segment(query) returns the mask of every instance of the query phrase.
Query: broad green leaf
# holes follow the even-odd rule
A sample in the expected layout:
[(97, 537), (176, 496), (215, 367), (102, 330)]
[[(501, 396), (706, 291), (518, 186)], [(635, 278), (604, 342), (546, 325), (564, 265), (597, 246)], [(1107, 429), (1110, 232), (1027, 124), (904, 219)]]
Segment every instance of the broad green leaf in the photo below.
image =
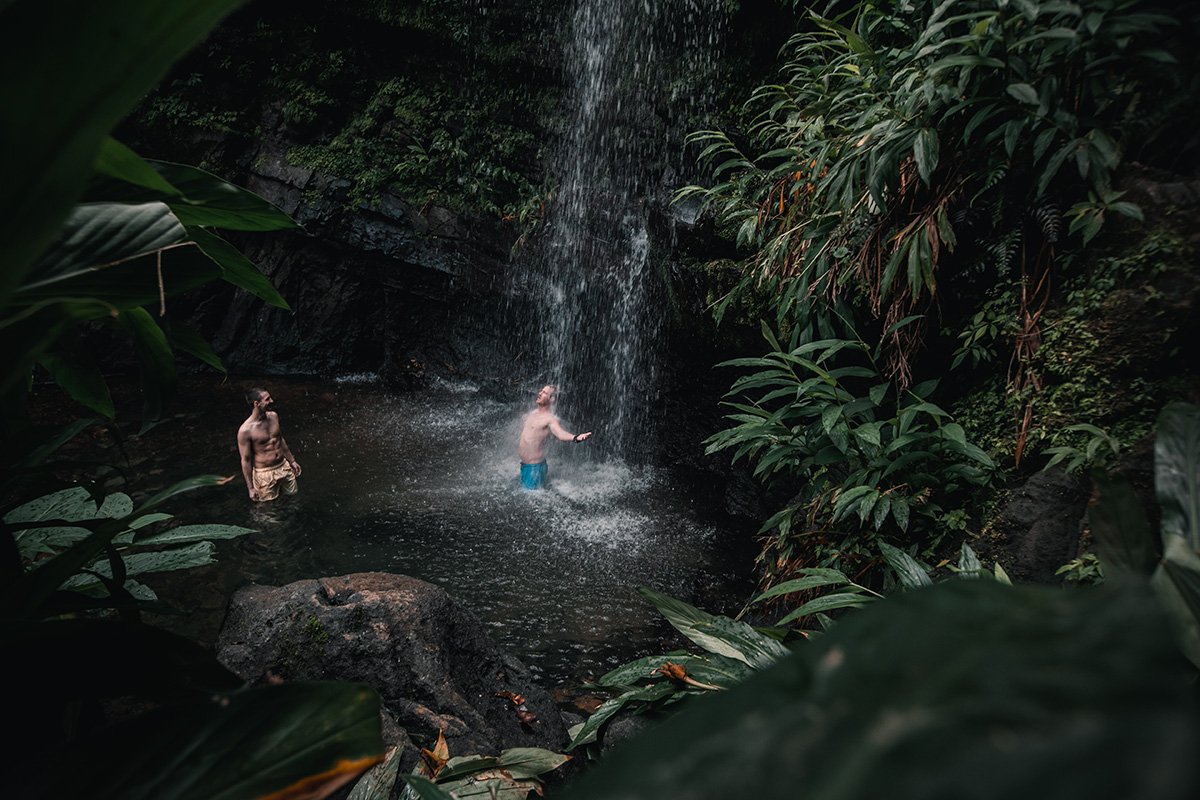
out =
[(63, 4), (33, 0), (10, 0), (0, 7), (0, 74), (7, 76), (0, 113), (0, 226), (0, 306), (6, 302), (12, 289), (23, 281), (35, 259), (50, 245), (79, 195), (110, 129), (157, 83), (169, 66), (237, 4), (240, 0), (180, 0), (168, 3), (147, 3), (140, 0), (112, 0), (102, 3)]
[(836, 577), (823, 575), (812, 575), (787, 581), (773, 586), (753, 598), (750, 602), (754, 604), (775, 597), (832, 585), (837, 586), (850, 584), (850, 580), (840, 573)]
[[(207, 541), (201, 541), (188, 546), (152, 552), (123, 554), (123, 559), (127, 575), (132, 576), (188, 569), (215, 563), (215, 545)], [(70, 589), (82, 587), (97, 582), (92, 576), (82, 574), (73, 577), (64, 584), (64, 588)], [(105, 577), (113, 577), (107, 560), (98, 560), (86, 568)]]
[(76, 205), (63, 224), (58, 238), (33, 267), (19, 287), (20, 292), (40, 291), (60, 291), (56, 286), (86, 273), (106, 269), (187, 241), (187, 231), (165, 203), (157, 202), (135, 204), (94, 202)]
[(1158, 537), (1152, 532), (1141, 503), (1133, 488), (1126, 480), (1095, 474), (1093, 478), (1096, 489), (1096, 498), (1088, 507), (1089, 526), (1097, 552), (1106, 570), (1115, 575), (1122, 572), (1145, 576), (1151, 574), (1158, 561)]
[(857, 592), (842, 592), (824, 595), (807, 602), (796, 608), (779, 620), (776, 625), (781, 627), (785, 626), (798, 619), (809, 616), (843, 608), (857, 608), (863, 606), (872, 601), (873, 597)]
[(126, 146), (110, 137), (103, 142), (97, 155), (94, 167), (98, 174), (144, 188), (164, 197), (178, 196), (179, 192), (148, 163)]
[(923, 567), (907, 553), (885, 542), (880, 542), (880, 549), (884, 558), (895, 571), (902, 585), (909, 589), (919, 588), (932, 585), (932, 581)]
[(405, 793), (401, 795), (401, 800), (408, 800), (410, 795), (418, 800), (456, 800), (455, 796), (444, 790), (428, 779), (422, 776), (413, 774), (400, 774), (398, 778), (406, 784)]
[(56, 553), (84, 539), (92, 533), (89, 529), (75, 526), (54, 526), (20, 529), (12, 532), (21, 558), (32, 561), (40, 555)]
[[(115, 726), (70, 753), (71, 759), (46, 776), (49, 796), (102, 798), (141, 797), (163, 800), (232, 800), (281, 793), (279, 797), (323, 796), (354, 779), (381, 759), (384, 751), (380, 736), (379, 700), (374, 690), (363, 684), (332, 682), (297, 683), (251, 688), (209, 699), (163, 706)], [(301, 782), (307, 783), (307, 794), (299, 794)]]
[(173, 350), (187, 353), (223, 373), (228, 374), (221, 360), (206, 340), (202, 337), (198, 331), (189, 325), (169, 318), (164, 318), (162, 322), (165, 333)]
[(929, 128), (923, 128), (918, 133), (913, 146), (913, 153), (920, 177), (928, 186), (931, 177), (939, 162), (939, 142), (936, 130)]
[(761, 668), (777, 660), (788, 652), (787, 648), (771, 638), (759, 633), (745, 623), (709, 614), (683, 602), (644, 587), (638, 589), (663, 615), (667, 621), (691, 641), (710, 652), (742, 661), (754, 668)]
[(1012, 83), (1007, 88), (1007, 93), (1022, 103), (1033, 105), (1037, 105), (1039, 101), (1037, 90), (1027, 83)]
[[(76, 544), (60, 555), (41, 564), (9, 585), (0, 587), (0, 608), (4, 608), (10, 618), (15, 619), (36, 615), (44, 602), (66, 581), (86, 565), (96, 559), (112, 539), (127, 528), (123, 519), (114, 519), (99, 526), (91, 536)], [(156, 494), (140, 506), (132, 515), (139, 517), (179, 494), (200, 488), (220, 485), (224, 479), (214, 475), (203, 475), (181, 481)]]
[(1182, 652), (1196, 667), (1200, 669), (1200, 555), (1190, 548), (1182, 538), (1177, 536), (1164, 536), (1164, 552), (1162, 560), (1151, 578), (1151, 583), (1171, 617)]
[(470, 800), (474, 798), (481, 800), (525, 800), (532, 793), (540, 791), (541, 785), (537, 780), (518, 780), (511, 777), (502, 769), (487, 771), (462, 779), (443, 784), (439, 782), (438, 786), (444, 789), (456, 800)]
[(115, 410), (110, 392), (97, 363), (94, 359), (72, 357), (53, 352), (46, 352), (37, 360), (49, 373), (59, 387), (74, 400), (109, 419), (115, 417)]
[(164, 333), (148, 312), (141, 308), (134, 308), (124, 311), (117, 319), (132, 337), (141, 367), (143, 402), (143, 432), (148, 429), (149, 424), (163, 417), (167, 403), (174, 397), (177, 380), (174, 357)]
[(958, 563), (958, 568), (960, 577), (969, 578), (979, 578), (982, 572), (982, 566), (975, 551), (965, 542), (963, 542), (960, 549), (960, 557)]
[(26, 456), (17, 462), (19, 467), (30, 468), (40, 464), (65, 444), (73, 439), (80, 433), (99, 422), (94, 418), (83, 418), (72, 422), (57, 432), (46, 441), (36, 447)]
[(952, 441), (962, 445), (967, 445), (965, 432), (961, 425), (954, 423), (948, 423), (940, 428), (942, 434)]
[(591, 714), (567, 747), (568, 752), (581, 745), (594, 741), (598, 732), (604, 723), (630, 702), (639, 702), (652, 703), (675, 694), (676, 690), (670, 682), (664, 680), (646, 686), (633, 689), (603, 703)]
[(877, 406), (881, 405), (888, 389), (890, 387), (890, 383), (881, 383), (883, 384), (878, 384), (870, 389), (869, 396), (872, 402)]
[(106, 496), (99, 508), (88, 490), (78, 485), (44, 495), (15, 508), (4, 515), (4, 523), (14, 526), (24, 523), (33, 523), (48, 520), (59, 520), (71, 522), (79, 522), (125, 516), (132, 510), (132, 502), (127, 494), (117, 492)]
[(571, 760), (571, 756), (535, 747), (523, 747), (503, 750), (498, 760), (498, 766), (505, 769), (516, 779), (532, 778), (556, 769)]
[(155, 546), (176, 545), (211, 540), (230, 539), (254, 532), (254, 529), (222, 524), (196, 524), (185, 525), (159, 532), (137, 537), (136, 542), (138, 546)]
[(387, 753), (383, 761), (370, 768), (355, 784), (346, 800), (390, 800), (393, 788), (397, 782), (401, 757), (404, 751), (403, 746), (393, 746)]
[(1200, 407), (1190, 404), (1176, 402), (1167, 405), (1159, 415), (1155, 449), (1156, 492), (1162, 511), (1162, 531), (1165, 536), (1180, 536), (1193, 551), (1200, 550)]
[(103, 182), (94, 184), (89, 190), (89, 197), (96, 198), (104, 197), (125, 202), (161, 201), (167, 203), (184, 226), (246, 231), (269, 231), (296, 228), (296, 224), (289, 216), (260, 196), (197, 167), (154, 160), (141, 162), (153, 171), (167, 188), (146, 186), (118, 175), (125, 183)]
[[(1187, 758), (1163, 760), (1154, 774), (1146, 772), (1146, 759), (1198, 742), (1200, 729), (1194, 714), (1192, 672), (1180, 659), (1158, 606), (1146, 591), (1071, 591), (1006, 586), (994, 581), (949, 581), (921, 591), (896, 595), (845, 617), (830, 632), (732, 690), (705, 697), (608, 756), (564, 793), (564, 800), (696, 798), (781, 798), (797, 796), (799, 774), (804, 797), (906, 800), (959, 797), (992, 800), (1019, 797), (1053, 797), (1065, 800), (1142, 796), (1190, 798), (1200, 787), (1194, 764)], [(1062, 770), (1063, 758), (1090, 752), (1087, 770)]]
[(749, 667), (742, 661), (713, 654), (699, 656), (680, 651), (668, 654), (649, 656), (625, 664), (607, 673), (596, 681), (599, 685), (609, 687), (630, 686), (642, 680), (660, 680), (665, 677), (655, 671), (667, 663), (677, 664), (684, 667), (688, 674), (700, 682), (729, 687), (739, 682), (749, 674)]
[(237, 249), (215, 234), (194, 227), (188, 229), (189, 234), (204, 254), (213, 260), (221, 269), (224, 280), (253, 294), (273, 306), (287, 310), (291, 309), (266, 276), (261, 273), (256, 266)]

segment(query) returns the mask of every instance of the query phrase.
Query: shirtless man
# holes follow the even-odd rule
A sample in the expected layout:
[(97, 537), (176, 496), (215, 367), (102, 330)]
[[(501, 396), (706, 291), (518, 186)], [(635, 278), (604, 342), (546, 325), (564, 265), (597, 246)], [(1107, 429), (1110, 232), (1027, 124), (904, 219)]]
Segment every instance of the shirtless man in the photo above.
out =
[(539, 392), (535, 400), (537, 407), (525, 416), (518, 446), (518, 454), (521, 461), (521, 481), (524, 489), (529, 490), (543, 488), (547, 480), (547, 467), (544, 451), (545, 443), (551, 434), (561, 441), (582, 442), (591, 437), (592, 431), (575, 435), (565, 430), (551, 409), (555, 399), (556, 389), (555, 385), (546, 385)]
[(246, 392), (246, 399), (252, 409), (251, 414), (238, 430), (237, 439), (243, 473), (251, 501), (270, 501), (277, 498), (281, 490), (287, 494), (295, 494), (297, 490), (297, 479), (301, 473), (301, 468), (294, 458), (282, 435), (277, 413), (269, 409), (274, 402), (268, 390), (253, 388)]

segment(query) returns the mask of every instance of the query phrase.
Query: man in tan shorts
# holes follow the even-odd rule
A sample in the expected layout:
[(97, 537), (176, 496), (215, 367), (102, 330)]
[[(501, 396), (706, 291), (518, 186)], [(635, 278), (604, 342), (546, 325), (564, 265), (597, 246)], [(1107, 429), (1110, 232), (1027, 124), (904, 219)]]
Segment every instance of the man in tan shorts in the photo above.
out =
[(281, 490), (287, 494), (294, 494), (298, 491), (297, 480), (301, 473), (301, 468), (292, 455), (288, 446), (282, 435), (278, 415), (270, 409), (274, 401), (269, 392), (259, 388), (253, 388), (247, 391), (246, 398), (252, 410), (250, 417), (239, 427), (237, 439), (243, 473), (251, 501), (270, 501), (277, 498)]

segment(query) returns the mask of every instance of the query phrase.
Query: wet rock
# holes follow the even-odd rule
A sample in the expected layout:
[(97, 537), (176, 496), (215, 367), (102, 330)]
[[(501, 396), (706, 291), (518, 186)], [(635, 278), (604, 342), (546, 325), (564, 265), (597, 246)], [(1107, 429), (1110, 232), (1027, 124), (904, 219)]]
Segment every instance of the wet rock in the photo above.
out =
[[(235, 592), (218, 643), (218, 659), (252, 684), (275, 678), (289, 681), (327, 679), (364, 682), (376, 688), (389, 715), (410, 735), (427, 746), (442, 729), (452, 754), (495, 753), (510, 747), (538, 747), (561, 750), (567, 742), (565, 727), (550, 696), (534, 683), (526, 666), (497, 649), (480, 621), (437, 586), (409, 577), (384, 573), (363, 573), (300, 582), (281, 587), (251, 585)], [(519, 707), (513, 696), (523, 700)]]

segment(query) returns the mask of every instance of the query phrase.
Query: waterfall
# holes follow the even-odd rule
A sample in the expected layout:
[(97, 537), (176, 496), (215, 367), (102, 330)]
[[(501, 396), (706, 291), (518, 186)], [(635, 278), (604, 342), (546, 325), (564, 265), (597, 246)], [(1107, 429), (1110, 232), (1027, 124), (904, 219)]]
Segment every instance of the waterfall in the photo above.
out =
[(541, 379), (559, 384), (563, 418), (577, 429), (597, 431), (589, 453), (629, 459), (645, 450), (653, 433), (648, 405), (655, 402), (659, 341), (665, 310), (657, 267), (662, 259), (660, 243), (652, 239), (652, 215), (667, 208), (682, 157), (687, 113), (700, 94), (693, 84), (705, 75), (696, 65), (711, 63), (712, 41), (720, 24), (719, 0), (575, 0), (565, 54), (567, 122), (551, 171), (558, 183), (539, 241), (523, 266), (521, 279), (530, 297), (540, 355), (536, 370)]

